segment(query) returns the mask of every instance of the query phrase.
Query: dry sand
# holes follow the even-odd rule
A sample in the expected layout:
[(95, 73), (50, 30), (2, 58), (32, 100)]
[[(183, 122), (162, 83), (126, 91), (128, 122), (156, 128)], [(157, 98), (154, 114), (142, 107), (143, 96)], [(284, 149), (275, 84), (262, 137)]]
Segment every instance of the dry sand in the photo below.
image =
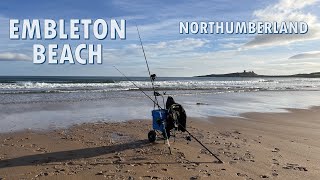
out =
[(188, 130), (219, 156), (225, 162), (221, 164), (212, 163), (216, 160), (194, 140), (190, 142), (185, 140), (186, 133), (177, 133), (176, 143), (170, 138), (173, 155), (171, 156), (163, 140), (159, 140), (152, 144), (147, 141), (147, 134), (151, 126), (151, 121), (145, 120), (135, 120), (123, 123), (94, 123), (77, 125), (69, 128), (42, 132), (29, 131), (10, 133), (0, 135), (0, 179), (109, 179), (242, 179), (320, 179), (320, 107), (315, 107), (307, 110), (290, 109), (288, 113), (251, 113), (241, 114), (242, 118), (224, 118), (212, 117), (204, 119), (189, 118)]

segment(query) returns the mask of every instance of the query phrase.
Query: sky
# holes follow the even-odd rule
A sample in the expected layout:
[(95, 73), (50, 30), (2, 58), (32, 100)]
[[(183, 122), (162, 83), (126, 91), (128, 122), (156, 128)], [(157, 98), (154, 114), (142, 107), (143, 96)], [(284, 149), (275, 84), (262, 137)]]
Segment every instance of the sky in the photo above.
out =
[[(128, 76), (147, 76), (147, 70), (135, 26), (138, 25), (149, 63), (151, 71), (159, 76), (189, 76), (247, 71), (254, 71), (259, 74), (272, 75), (279, 75), (314, 72), (320, 72), (320, 22), (318, 18), (320, 14), (320, 0), (273, 0), (269, 1), (261, 0), (242, 0), (238, 1), (228, 0), (212, 0), (208, 1), (190, 0), (169, 1), (143, 0), (136, 1), (128, 0), (95, 0), (87, 1), (81, 0), (75, 1), (68, 0), (44, 1), (36, 0), (22, 3), (18, 0), (0, 1), (0, 76), (13, 76), (17, 75), (30, 76), (122, 76), (112, 66), (116, 66)], [(108, 22), (111, 18), (116, 20), (125, 19), (127, 24), (127, 40), (114, 40), (106, 39), (101, 41), (93, 39), (87, 41), (61, 40), (9, 40), (9, 19), (20, 19), (52, 19), (56, 20), (63, 19), (67, 21), (71, 19), (104, 19)], [(303, 21), (308, 23), (309, 29), (308, 33), (304, 35), (280, 35), (210, 34), (179, 34), (179, 21), (278, 21)], [(40, 43), (46, 46), (51, 43), (63, 44), (68, 43), (74, 47), (82, 43), (90, 43), (103, 44), (103, 64), (86, 65), (74, 64), (55, 65), (43, 64), (34, 64), (32, 59), (33, 47), (34, 43)]]

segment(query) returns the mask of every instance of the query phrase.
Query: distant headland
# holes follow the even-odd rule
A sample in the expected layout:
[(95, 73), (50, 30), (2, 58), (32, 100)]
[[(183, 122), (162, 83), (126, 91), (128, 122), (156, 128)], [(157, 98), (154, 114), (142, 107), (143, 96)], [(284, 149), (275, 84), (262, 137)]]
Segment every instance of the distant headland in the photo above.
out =
[(207, 75), (195, 76), (196, 77), (285, 77), (293, 77), (310, 78), (320, 78), (320, 72), (309, 73), (303, 74), (283, 75), (261, 75), (257, 74), (253, 71), (248, 71), (244, 70), (243, 72), (239, 72), (223, 74), (211, 74)]

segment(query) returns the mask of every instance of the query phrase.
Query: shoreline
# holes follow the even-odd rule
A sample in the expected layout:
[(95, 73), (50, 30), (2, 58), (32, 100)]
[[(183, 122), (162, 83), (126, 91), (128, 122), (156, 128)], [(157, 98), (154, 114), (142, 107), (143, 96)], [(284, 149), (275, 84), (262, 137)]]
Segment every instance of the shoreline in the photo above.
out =
[(320, 159), (318, 155), (320, 145), (318, 141), (320, 124), (318, 118), (320, 114), (320, 106), (307, 109), (286, 109), (290, 112), (268, 113), (243, 113), (241, 118), (233, 117), (188, 118), (188, 130), (223, 160), (225, 164), (218, 164), (212, 163), (215, 159), (194, 140), (190, 142), (185, 140), (185, 134), (177, 133), (176, 143), (170, 139), (173, 154), (169, 155), (167, 147), (161, 139), (152, 144), (147, 141), (147, 134), (151, 127), (151, 120), (132, 120), (124, 122), (101, 123), (83, 123), (66, 128), (43, 131), (26, 130), (17, 132), (0, 133), (1, 146), (0, 161), (0, 179), (38, 178), (99, 179), (103, 178), (112, 179), (210, 179), (287, 179), (298, 178), (314, 179), (319, 178), (320, 170), (318, 166)]
[[(92, 122), (82, 122), (69, 125), (65, 127), (55, 127), (54, 123), (49, 125), (53, 127), (44, 128), (31, 129), (29, 128), (22, 129), (8, 132), (0, 132), (0, 135), (4, 135), (20, 133), (25, 133), (29, 132), (38, 133), (43, 133), (55, 131), (60, 130), (67, 130), (74, 127), (89, 124), (112, 124), (125, 123), (137, 121), (150, 121), (151, 123), (151, 117), (150, 115), (150, 119), (143, 119), (145, 118), (138, 119), (118, 120), (111, 121), (105, 122), (107, 121), (100, 120)], [(204, 117), (196, 116), (186, 117), (189, 119), (195, 120), (206, 121), (205, 122), (211, 119), (246, 119), (248, 115), (255, 114), (281, 114), (292, 113), (292, 111), (319, 109), (320, 109), (320, 106), (308, 106), (310, 107), (300, 108), (278, 108), (278, 110), (262, 112), (246, 112), (240, 113), (237, 115), (223, 115), (219, 116), (205, 115)], [(196, 106), (202, 106), (203, 104), (200, 104)]]

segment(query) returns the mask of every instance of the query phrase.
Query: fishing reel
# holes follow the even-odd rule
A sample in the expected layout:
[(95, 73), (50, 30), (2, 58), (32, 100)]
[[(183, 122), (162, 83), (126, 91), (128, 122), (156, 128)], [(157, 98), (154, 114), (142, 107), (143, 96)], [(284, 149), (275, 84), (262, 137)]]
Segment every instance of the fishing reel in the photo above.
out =
[(155, 91), (154, 92), (154, 96), (162, 96), (159, 92)]
[(160, 96), (161, 97), (163, 102), (163, 106), (165, 107), (165, 102), (164, 95), (163, 95), (156, 91), (154, 91), (154, 95), (155, 97), (159, 97)]
[(156, 77), (156, 74), (151, 74), (150, 77), (152, 81), (155, 81)]
[[(161, 96), (166, 95), (166, 92), (163, 92), (163, 94), (158, 93), (160, 92), (154, 91), (154, 96)], [(154, 81), (155, 81), (156, 77), (157, 77), (156, 74), (151, 74), (150, 77), (151, 80)]]
[[(167, 93), (165, 92), (162, 94), (160, 94), (157, 90), (156, 92), (154, 88), (154, 96), (156, 97), (161, 96), (162, 98), (163, 103), (164, 107), (165, 105), (164, 95)], [(152, 74), (151, 73), (150, 78), (152, 82), (152, 84), (155, 80), (157, 76), (155, 75), (157, 74)]]

